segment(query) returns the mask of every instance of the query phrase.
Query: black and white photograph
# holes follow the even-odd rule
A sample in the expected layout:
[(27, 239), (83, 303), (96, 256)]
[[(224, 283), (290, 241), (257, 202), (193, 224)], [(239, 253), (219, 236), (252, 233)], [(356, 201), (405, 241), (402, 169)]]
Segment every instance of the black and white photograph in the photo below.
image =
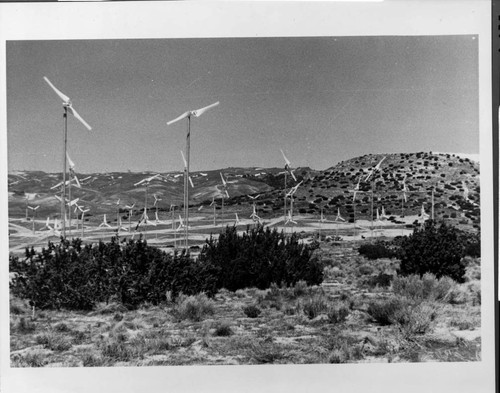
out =
[[(393, 372), (424, 384), (442, 378), (444, 388), (465, 392), (481, 378), (477, 391), (486, 391), (493, 385), (493, 279), (490, 37), (479, 21), (489, 15), (488, 2), (434, 2), (405, 1), (413, 17), (394, 4), (208, 3), (135, 5), (141, 24), (127, 24), (132, 4), (2, 5), (3, 9), (23, 22), (37, 20), (28, 33), (10, 24), (2, 30), (2, 70), (5, 76), (2, 136), (5, 166), (2, 286), (2, 326), (2, 355), (2, 369), (8, 369), (11, 389), (22, 389), (25, 374), (64, 387), (52, 375), (109, 378), (104, 392), (142, 386), (137, 380), (127, 387), (126, 380), (136, 373), (160, 373), (160, 381), (176, 391), (247, 391), (242, 381), (263, 379), (260, 391), (306, 389), (334, 380), (349, 391), (366, 391), (368, 382), (385, 391), (408, 385), (402, 380), (386, 389)], [(95, 385), (70, 383), (70, 391), (99, 390)], [(95, 14), (94, 29), (82, 28), (81, 18)], [(345, 25), (347, 12), (352, 10), (353, 25)], [(172, 23), (166, 27), (157, 19), (160, 14)], [(366, 371), (365, 388), (356, 389)], [(218, 376), (230, 376), (221, 386)], [(416, 383), (408, 391), (422, 391)], [(51, 21), (47, 30), (36, 29)], [(210, 378), (207, 385), (196, 379)]]

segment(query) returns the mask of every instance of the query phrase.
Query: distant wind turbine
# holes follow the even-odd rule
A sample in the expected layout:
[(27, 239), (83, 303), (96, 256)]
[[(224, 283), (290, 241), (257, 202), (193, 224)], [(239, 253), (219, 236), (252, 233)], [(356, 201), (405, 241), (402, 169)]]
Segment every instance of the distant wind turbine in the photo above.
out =
[(29, 209), (32, 210), (33, 214), (32, 218), (33, 224), (33, 235), (35, 232), (35, 227), (36, 213), (37, 209), (41, 206), (39, 205), (35, 206), (37, 207), (28, 206)]
[(284, 178), (284, 195), (285, 193), (284, 200), (284, 215), (286, 221), (287, 215), (287, 203), (286, 199), (287, 197), (287, 176), (289, 173), (296, 182), (297, 180), (293, 172), (295, 170), (291, 168), (291, 163), (285, 155), (282, 149), (280, 149), (282, 155), (285, 162), (285, 168), (284, 166), (285, 171), (280, 173), (284, 173), (285, 177)]

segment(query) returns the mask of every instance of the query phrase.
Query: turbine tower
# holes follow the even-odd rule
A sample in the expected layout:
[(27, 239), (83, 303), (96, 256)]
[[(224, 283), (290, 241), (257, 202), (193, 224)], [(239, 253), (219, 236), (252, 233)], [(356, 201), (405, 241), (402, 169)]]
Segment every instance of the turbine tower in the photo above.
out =
[(90, 126), (76, 111), (73, 107), (72, 103), (70, 98), (57, 89), (50, 81), (45, 75), (43, 78), (59, 97), (61, 98), (64, 111), (63, 116), (64, 123), (63, 142), (64, 149), (63, 150), (63, 175), (61, 203), (62, 236), (64, 239), (66, 236), (65, 225), (65, 217), (66, 209), (65, 205), (66, 193), (66, 175), (67, 153), (67, 116), (68, 112), (70, 113), (84, 125), (89, 131), (93, 129)]
[(189, 208), (188, 204), (189, 200), (189, 191), (187, 182), (189, 177), (190, 155), (190, 125), (192, 116), (196, 117), (200, 117), (204, 113), (215, 106), (219, 105), (219, 102), (215, 102), (215, 103), (197, 110), (190, 110), (184, 113), (178, 117), (166, 123), (168, 126), (186, 118), (187, 120), (186, 152), (187, 160), (186, 171), (186, 175), (184, 179), (184, 204), (185, 226), (185, 243), (186, 251), (188, 248), (188, 237), (189, 215)]

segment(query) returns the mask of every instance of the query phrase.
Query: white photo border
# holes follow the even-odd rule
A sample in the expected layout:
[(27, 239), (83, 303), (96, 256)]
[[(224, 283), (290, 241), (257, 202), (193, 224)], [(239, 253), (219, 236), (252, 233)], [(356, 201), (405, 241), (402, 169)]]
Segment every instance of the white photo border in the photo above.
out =
[[(491, 59), (491, 4), (489, 0), (444, 0), (430, 1), (403, 0), (361, 3), (325, 1), (259, 2), (200, 1), (184, 2), (20, 3), (0, 4), (0, 82), (2, 97), (0, 101), (0, 167), (1, 171), (0, 242), (2, 248), (0, 312), (1, 334), (1, 385), (4, 392), (126, 392), (130, 391), (229, 392), (312, 392), (321, 389), (349, 392), (472, 392), (492, 392), (495, 381), (494, 354), (493, 209)], [(9, 347), (8, 266), (7, 262), (8, 248), (6, 78), (6, 40), (173, 38), (200, 37), (333, 36), (452, 35), (456, 34), (477, 34), (479, 38), (479, 85), (481, 177), (482, 278), (482, 360), (477, 362), (450, 363), (362, 364), (334, 365), (194, 366), (127, 368), (64, 368), (20, 369), (10, 368)]]

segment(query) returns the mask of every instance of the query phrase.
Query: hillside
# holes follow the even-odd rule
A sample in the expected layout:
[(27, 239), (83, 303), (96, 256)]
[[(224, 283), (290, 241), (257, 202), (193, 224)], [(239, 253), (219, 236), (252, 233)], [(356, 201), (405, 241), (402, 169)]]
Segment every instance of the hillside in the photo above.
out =
[[(364, 181), (370, 170), (385, 156), (384, 160), (380, 166), (381, 171), (373, 177), (374, 211), (385, 209), (386, 215), (396, 222), (399, 215), (418, 215), (423, 205), (427, 213), (431, 215), (432, 193), (434, 198), (434, 213), (436, 219), (450, 219), (478, 227), (480, 216), (480, 187), (479, 164), (469, 159), (450, 154), (421, 152), (380, 155), (366, 155), (341, 162), (323, 171), (306, 168), (295, 168), (296, 182), (303, 181), (295, 193), (294, 214), (318, 215), (323, 211), (324, 216), (336, 216), (338, 211), (346, 220), (370, 219), (372, 179)], [(109, 173), (78, 174), (82, 188), (71, 187), (71, 198), (79, 198), (78, 204), (90, 209), (88, 218), (106, 213), (115, 217), (118, 206), (125, 219), (125, 205), (135, 204), (136, 217), (144, 207), (147, 192), (148, 209), (153, 209), (154, 200), (153, 193), (160, 199), (157, 203), (159, 211), (168, 211), (172, 204), (181, 206), (183, 197), (183, 178), (180, 172), (163, 173), (146, 187), (145, 183), (135, 186), (135, 184), (156, 173), (113, 172)], [(223, 201), (225, 206), (250, 208), (253, 201), (248, 195), (259, 196), (256, 202), (258, 214), (263, 218), (274, 217), (283, 213), (285, 178), (281, 168), (235, 168), (191, 173), (194, 188), (190, 189), (190, 207), (209, 206), (214, 199), (219, 206), (223, 190), (220, 171), (228, 182), (227, 187), (230, 198)], [(12, 219), (25, 217), (27, 204), (40, 207), (37, 212), (38, 217), (59, 217), (59, 201), (53, 196), (60, 193), (59, 188), (50, 189), (63, 179), (61, 175), (35, 171), (18, 172), (8, 174), (9, 189), (9, 215)], [(297, 184), (291, 177), (287, 176), (287, 190)], [(352, 191), (359, 181), (359, 190), (354, 204)], [(403, 178), (407, 188), (406, 196), (407, 200), (403, 203)]]

